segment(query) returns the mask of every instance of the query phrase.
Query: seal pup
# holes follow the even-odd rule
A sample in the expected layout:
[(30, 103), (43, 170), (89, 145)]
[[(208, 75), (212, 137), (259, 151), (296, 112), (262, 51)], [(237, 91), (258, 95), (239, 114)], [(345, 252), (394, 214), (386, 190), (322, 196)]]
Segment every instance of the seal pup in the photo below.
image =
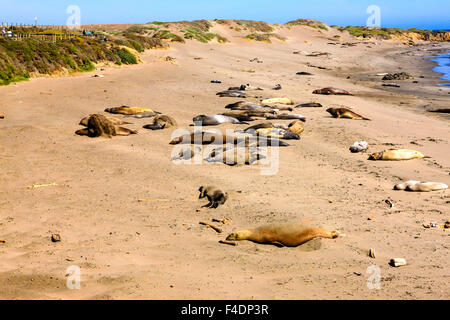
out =
[[(118, 125), (131, 124), (128, 122), (126, 122), (120, 119), (112, 117), (106, 117), (106, 119), (110, 121), (113, 125)], [(83, 126), (87, 127), (88, 125), (89, 120), (93, 114), (90, 115), (81, 119), (81, 120), (79, 124)]]
[(76, 134), (81, 135), (85, 135), (91, 137), (104, 137), (111, 138), (118, 135), (126, 136), (131, 134), (135, 134), (138, 132), (122, 127), (116, 126), (111, 122), (104, 116), (100, 114), (95, 114), (89, 117), (87, 128), (76, 131)]
[(239, 120), (235, 118), (223, 115), (214, 115), (208, 116), (204, 115), (200, 115), (193, 118), (193, 122), (197, 124), (197, 123), (201, 123), (201, 125), (206, 126), (213, 125), (217, 125), (225, 123), (242, 124), (249, 124), (245, 122), (242, 122)]
[(290, 113), (282, 113), (284, 114), (267, 115), (266, 118), (268, 120), (276, 119), (281, 120), (292, 120), (294, 119), (306, 122), (306, 117), (302, 115)]
[(356, 113), (349, 109), (345, 108), (328, 108), (326, 111), (331, 114), (334, 118), (342, 118), (358, 120), (365, 120), (370, 121), (370, 119), (364, 117)]
[(352, 95), (352, 94), (345, 90), (336, 88), (328, 87), (329, 88), (318, 89), (313, 91), (313, 94), (317, 94), (334, 95)]
[(213, 186), (201, 186), (199, 189), (200, 194), (198, 199), (202, 199), (206, 197), (208, 200), (210, 202), (202, 207), (214, 208), (214, 209), (221, 205), (225, 204), (225, 203), (228, 199), (228, 193), (225, 193)]
[(359, 142), (355, 142), (349, 149), (352, 153), (356, 153), (365, 151), (367, 150), (369, 146), (367, 142), (365, 141), (357, 141)]
[(154, 119), (153, 123), (144, 126), (145, 129), (155, 130), (159, 130), (164, 129), (175, 127), (177, 126), (177, 123), (175, 119), (170, 116), (166, 115), (159, 115), (154, 118)]
[(245, 84), (247, 85), (242, 85), (238, 87), (231, 87), (227, 90), (232, 91), (253, 91), (262, 91), (263, 89), (259, 87), (250, 86), (250, 84)]
[(375, 153), (374, 152), (371, 156), (370, 154), (369, 160), (395, 160), (393, 161), (406, 160), (415, 159), (430, 158), (425, 156), (422, 153), (415, 150), (403, 149), (388, 149), (390, 150), (385, 150), (381, 152)]
[(114, 114), (133, 115), (142, 114), (140, 113), (146, 112), (150, 112), (157, 113), (151, 109), (147, 108), (134, 107), (124, 106), (120, 106), (122, 107), (109, 108), (105, 109), (105, 112), (113, 113)]
[(295, 107), (296, 108), (305, 108), (310, 107), (315, 108), (319, 108), (323, 107), (322, 104), (318, 103), (314, 103), (312, 102), (310, 103), (300, 104)]
[(265, 99), (260, 102), (263, 104), (282, 104), (293, 105), (294, 103), (291, 99), (287, 98), (271, 98), (269, 99)]
[(332, 231), (321, 228), (308, 227), (300, 223), (296, 224), (282, 224), (268, 225), (253, 229), (245, 230), (232, 233), (225, 239), (228, 241), (238, 241), (247, 240), (261, 244), (270, 244), (289, 247), (296, 247), (306, 243), (316, 238), (321, 238), (334, 239), (339, 237), (339, 231)]
[(444, 184), (445, 183), (431, 182), (423, 182), (410, 180), (400, 184), (398, 184), (394, 186), (394, 190), (402, 190), (414, 192), (427, 192), (443, 190), (448, 189), (448, 185)]

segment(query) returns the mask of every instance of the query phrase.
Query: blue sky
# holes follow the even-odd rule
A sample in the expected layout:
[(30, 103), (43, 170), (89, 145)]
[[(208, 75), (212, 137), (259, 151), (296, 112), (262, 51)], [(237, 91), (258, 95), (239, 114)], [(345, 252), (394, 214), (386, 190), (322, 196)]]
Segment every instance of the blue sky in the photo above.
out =
[(0, 0), (0, 22), (25, 23), (33, 23), (36, 15), (40, 24), (65, 24), (68, 17), (66, 10), (69, 5), (78, 5), (81, 10), (81, 24), (110, 23), (145, 23), (151, 21), (173, 21), (203, 19), (238, 19), (261, 20), (273, 23), (282, 23), (299, 18), (311, 18), (323, 21), (331, 25), (365, 25), (368, 17), (366, 10), (369, 5), (378, 5), (381, 10), (381, 27), (414, 27), (428, 29), (450, 29), (450, 0), (309, 0), (190, 0), (146, 0), (37, 0)]

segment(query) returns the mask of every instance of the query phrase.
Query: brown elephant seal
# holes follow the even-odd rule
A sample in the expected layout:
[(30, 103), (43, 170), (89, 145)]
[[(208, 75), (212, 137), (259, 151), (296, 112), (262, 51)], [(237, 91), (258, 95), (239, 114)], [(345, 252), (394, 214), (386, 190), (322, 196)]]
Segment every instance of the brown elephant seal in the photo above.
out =
[(225, 108), (230, 109), (234, 111), (245, 111), (263, 113), (272, 113), (272, 114), (276, 112), (273, 107), (257, 104), (250, 102), (243, 101), (239, 101), (239, 102), (227, 105)]
[(356, 113), (349, 109), (345, 108), (328, 108), (326, 111), (331, 114), (334, 118), (342, 118), (358, 120), (365, 120), (370, 121), (370, 119), (364, 117)]
[(238, 90), (228, 90), (226, 91), (219, 92), (215, 95), (217, 95), (220, 97), (230, 97), (247, 98), (246, 93)]
[(299, 140), (301, 139), (299, 135), (291, 131), (278, 128), (260, 128), (255, 131), (256, 136), (263, 136), (273, 138), (289, 140)]
[(296, 247), (306, 243), (316, 238), (321, 238), (334, 239), (339, 237), (339, 231), (331, 231), (321, 228), (308, 227), (300, 223), (296, 224), (290, 224), (268, 225), (253, 229), (245, 230), (232, 233), (225, 239), (228, 241), (239, 241), (246, 240), (261, 244), (272, 244), (280, 246), (292, 247)]
[(402, 190), (414, 192), (427, 192), (443, 190), (448, 189), (448, 185), (444, 184), (445, 183), (431, 182), (423, 182), (411, 180), (400, 184), (398, 184), (394, 186), (394, 190)]
[(242, 122), (248, 122), (255, 121), (255, 119), (250, 116), (246, 111), (232, 111), (223, 113), (220, 114), (229, 117), (235, 118)]
[(261, 101), (262, 104), (268, 104), (266, 105), (273, 104), (282, 104), (293, 105), (294, 103), (291, 99), (287, 98), (269, 98)]
[(196, 131), (189, 134), (183, 135), (172, 139), (169, 144), (173, 145), (180, 144), (200, 144), (204, 145), (215, 144), (225, 144), (230, 143), (237, 144), (245, 141), (244, 138), (240, 138), (233, 136), (222, 135), (219, 133), (210, 132), (206, 131)]
[(442, 109), (428, 110), (428, 112), (441, 113), (450, 113), (450, 108), (446, 109)]
[(345, 90), (336, 88), (328, 87), (327, 88), (319, 89), (313, 91), (313, 94), (317, 94), (334, 95), (352, 95), (352, 94)]
[(220, 205), (223, 205), (228, 199), (228, 194), (223, 192), (215, 187), (213, 186), (201, 186), (199, 189), (200, 194), (198, 199), (202, 199), (206, 197), (208, 200), (210, 202), (202, 207), (216, 208)]
[(138, 133), (135, 131), (129, 130), (129, 129), (116, 126), (111, 122), (104, 116), (100, 114), (95, 114), (89, 117), (87, 128), (76, 131), (76, 134), (81, 135), (85, 135), (91, 137), (103, 137), (112, 138), (112, 136), (122, 135), (124, 136)]
[(159, 130), (171, 128), (177, 126), (177, 123), (175, 119), (170, 116), (166, 115), (159, 115), (154, 118), (154, 119), (153, 123), (144, 126), (145, 129), (155, 130)]
[(302, 115), (298, 114), (288, 113), (281, 113), (283, 114), (267, 115), (266, 118), (267, 120), (271, 120), (275, 119), (282, 120), (294, 120), (296, 119), (304, 122), (306, 121), (306, 117)]
[(283, 124), (274, 124), (270, 122), (265, 122), (255, 125), (254, 125), (245, 129), (244, 128), (244, 132), (253, 131), (264, 128), (278, 128), (287, 130), (289, 129), (288, 126), (287, 126)]
[[(112, 117), (106, 117), (106, 119), (110, 121), (113, 125), (118, 125), (131, 124), (128, 122), (126, 122), (121, 119), (116, 118)], [(89, 119), (91, 118), (92, 114), (82, 119), (81, 120), (79, 124), (86, 127), (88, 126)]]
[(247, 123), (239, 121), (238, 119), (232, 117), (221, 115), (214, 115), (208, 116), (204, 115), (200, 115), (193, 118), (193, 122), (196, 124), (200, 124), (204, 126), (217, 125), (225, 123), (242, 124), (247, 124)]
[(322, 104), (318, 103), (314, 103), (312, 102), (310, 103), (306, 103), (297, 105), (295, 108), (319, 108), (323, 107)]
[(122, 107), (109, 108), (105, 109), (105, 112), (113, 113), (114, 114), (133, 115), (134, 115), (140, 114), (144, 112), (155, 113), (156, 115), (156, 112), (151, 109), (147, 108), (134, 107), (124, 106), (120, 106)]
[(205, 161), (210, 162), (220, 162), (230, 166), (241, 165), (250, 165), (266, 157), (256, 152), (255, 152), (249, 148), (245, 147), (241, 148), (242, 147), (235, 147), (230, 149), (226, 149), (221, 153), (215, 154), (211, 157), (206, 158)]
[(303, 124), (303, 121), (299, 120), (296, 120), (289, 124), (288, 129), (289, 131), (294, 133), (298, 135), (302, 134), (304, 130)]
[(415, 150), (403, 149), (388, 149), (390, 150), (385, 150), (381, 152), (375, 153), (374, 152), (371, 156), (370, 154), (369, 160), (391, 160), (395, 161), (406, 160), (415, 159), (430, 158), (425, 156), (422, 153)]

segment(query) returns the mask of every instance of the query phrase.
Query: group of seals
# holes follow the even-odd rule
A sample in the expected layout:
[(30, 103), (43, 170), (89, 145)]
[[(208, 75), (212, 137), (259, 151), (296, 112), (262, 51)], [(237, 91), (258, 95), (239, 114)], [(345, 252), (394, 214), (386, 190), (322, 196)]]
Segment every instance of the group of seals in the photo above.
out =
[(202, 199), (206, 197), (208, 199), (209, 203), (202, 207), (216, 208), (220, 205), (222, 205), (226, 202), (228, 198), (228, 194), (223, 192), (215, 187), (213, 186), (201, 186), (199, 189), (200, 194), (198, 199)]
[(420, 152), (415, 150), (405, 149), (388, 149), (390, 150), (385, 150), (381, 152), (375, 153), (374, 152), (371, 156), (370, 154), (369, 160), (389, 160), (398, 161), (403, 160), (418, 159), (427, 158)]
[(342, 118), (358, 120), (366, 120), (370, 121), (370, 119), (364, 117), (356, 113), (349, 109), (345, 108), (328, 108), (326, 111), (331, 114), (334, 118)]
[(336, 88), (328, 87), (327, 88), (319, 89), (313, 91), (313, 94), (317, 94), (332, 95), (352, 95), (352, 94), (345, 90)]
[(398, 184), (394, 186), (394, 190), (401, 190), (417, 192), (427, 192), (443, 190), (447, 189), (448, 187), (447, 185), (443, 183), (433, 182), (423, 182), (411, 180), (400, 184)]
[[(87, 128), (75, 131), (77, 135), (93, 137), (104, 137), (111, 138), (118, 135), (125, 136), (132, 134), (136, 134), (137, 132), (132, 130), (114, 125), (114, 123), (104, 116), (100, 114), (94, 114), (88, 117), (87, 124)], [(81, 124), (86, 123), (85, 119), (82, 119)]]
[(228, 241), (238, 241), (247, 240), (261, 244), (271, 244), (279, 246), (294, 247), (304, 244), (316, 238), (321, 238), (334, 239), (339, 237), (339, 232), (321, 228), (309, 227), (300, 223), (296, 224), (290, 224), (268, 225), (257, 228), (240, 231), (232, 233), (225, 239)]

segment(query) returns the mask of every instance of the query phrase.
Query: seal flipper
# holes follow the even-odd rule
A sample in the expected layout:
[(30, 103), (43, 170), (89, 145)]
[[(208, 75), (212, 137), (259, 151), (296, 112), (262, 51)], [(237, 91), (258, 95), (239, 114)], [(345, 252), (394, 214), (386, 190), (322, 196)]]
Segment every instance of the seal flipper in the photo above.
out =
[(161, 130), (165, 128), (165, 124), (163, 125), (162, 125), (158, 123), (154, 124), (149, 124), (144, 126), (145, 129), (156, 130)]

